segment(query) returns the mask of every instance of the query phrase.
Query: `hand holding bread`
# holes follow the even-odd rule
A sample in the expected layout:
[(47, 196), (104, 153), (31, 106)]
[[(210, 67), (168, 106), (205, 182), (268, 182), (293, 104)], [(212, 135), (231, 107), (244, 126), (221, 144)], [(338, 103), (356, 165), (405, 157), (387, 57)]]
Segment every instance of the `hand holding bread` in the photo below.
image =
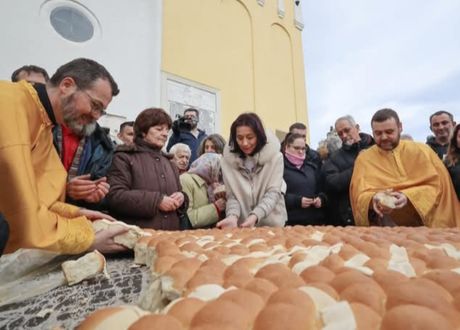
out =
[(402, 193), (397, 191), (392, 191), (392, 189), (378, 192), (373, 196), (372, 205), (375, 212), (381, 217), (385, 214), (390, 214), (394, 209), (398, 209), (404, 207), (408, 201), (406, 196)]

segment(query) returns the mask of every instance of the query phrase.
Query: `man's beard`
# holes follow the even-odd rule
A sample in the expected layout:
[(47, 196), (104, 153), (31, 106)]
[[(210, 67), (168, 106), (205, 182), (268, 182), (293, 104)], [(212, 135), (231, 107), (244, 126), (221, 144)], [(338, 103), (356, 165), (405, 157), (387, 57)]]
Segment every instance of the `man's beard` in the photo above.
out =
[(385, 146), (385, 148), (382, 147), (381, 144), (378, 145), (381, 149), (389, 151), (394, 149), (399, 145), (400, 139), (400, 134), (399, 134), (397, 139), (396, 141), (392, 141), (390, 142), (391, 146), (391, 148), (389, 148)]
[(62, 108), (62, 113), (64, 122), (67, 127), (76, 135), (81, 137), (85, 136), (89, 136), (95, 131), (97, 123), (94, 121), (88, 124), (80, 124), (81, 116), (78, 115), (74, 105), (74, 94), (69, 95), (71, 96), (65, 97), (61, 100)]

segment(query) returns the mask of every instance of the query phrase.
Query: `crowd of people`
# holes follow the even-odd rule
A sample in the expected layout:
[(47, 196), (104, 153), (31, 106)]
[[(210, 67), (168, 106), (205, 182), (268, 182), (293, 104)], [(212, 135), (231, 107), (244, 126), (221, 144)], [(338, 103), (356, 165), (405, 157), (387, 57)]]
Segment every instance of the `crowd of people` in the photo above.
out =
[[(460, 225), (460, 130), (449, 111), (437, 111), (429, 118), (432, 135), (425, 143), (413, 142), (410, 136), (402, 137), (402, 124), (397, 113), (391, 109), (379, 109), (371, 119), (372, 135), (360, 131), (359, 125), (349, 114), (339, 117), (324, 144), (316, 151), (306, 143), (307, 127), (301, 123), (293, 123), (282, 143), (264, 124), (256, 113), (242, 113), (231, 124), (228, 142), (219, 134), (208, 135), (198, 127), (200, 112), (195, 108), (186, 109), (182, 117), (174, 121), (165, 110), (151, 107), (140, 112), (135, 121), (121, 124), (118, 136), (121, 143), (115, 145), (106, 132), (97, 122), (119, 91), (117, 84), (109, 72), (100, 64), (92, 60), (80, 58), (62, 65), (50, 79), (45, 69), (34, 66), (25, 66), (15, 71), (10, 82), (0, 81), (0, 177), (0, 252), (10, 253), (20, 248), (38, 248), (74, 255), (94, 248), (104, 253), (114, 253), (126, 249), (114, 242), (113, 237), (126, 230), (121, 228), (93, 231), (91, 221), (97, 219), (119, 220), (142, 227), (162, 230), (297, 225), (322, 225), (349, 226), (353, 225), (454, 227)], [(392, 198), (392, 206), (382, 202), (382, 193)]]

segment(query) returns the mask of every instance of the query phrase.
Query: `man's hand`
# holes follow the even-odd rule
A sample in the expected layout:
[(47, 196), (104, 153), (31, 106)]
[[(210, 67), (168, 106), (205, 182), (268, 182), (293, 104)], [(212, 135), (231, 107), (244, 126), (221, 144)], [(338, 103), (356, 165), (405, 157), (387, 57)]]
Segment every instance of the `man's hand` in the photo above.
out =
[(177, 203), (178, 205), (178, 201), (168, 196), (163, 196), (163, 198), (159, 206), (159, 209), (164, 212), (169, 212), (174, 211), (178, 208)]
[(237, 226), (238, 218), (234, 216), (229, 216), (220, 221), (216, 224), (216, 227), (221, 229), (228, 228), (236, 228)]
[(107, 194), (109, 192), (110, 186), (107, 182), (106, 176), (97, 180), (90, 180), (91, 174), (86, 174), (84, 175), (78, 176), (70, 180), (67, 184), (66, 190), (66, 194), (70, 197), (75, 200), (83, 200), (90, 203), (97, 203), (101, 201)]
[[(393, 209), (385, 206), (380, 203), (378, 196), (374, 195), (372, 201), (372, 205), (373, 209), (379, 217), (383, 217), (384, 215), (389, 214), (393, 211)], [(394, 209), (398, 209), (402, 208), (407, 204), (408, 200), (406, 196), (403, 193), (395, 191), (393, 191), (389, 193), (390, 195), (396, 198), (395, 203), (395, 207)]]
[(79, 215), (87, 217), (89, 220), (93, 220), (106, 219), (110, 221), (116, 221), (116, 219), (107, 214), (97, 211), (81, 208), (79, 210)]
[(116, 253), (125, 251), (129, 250), (127, 248), (119, 244), (114, 242), (114, 237), (118, 235), (122, 234), (128, 231), (130, 229), (120, 226), (114, 226), (106, 229), (103, 229), (95, 233), (95, 238), (93, 243), (89, 249), (90, 251), (94, 250), (98, 250), (100, 252), (104, 254)]
[(258, 219), (256, 215), (254, 214), (250, 214), (246, 219), (241, 225), (241, 227), (246, 228), (251, 228), (255, 226), (257, 222)]
[(314, 202), (314, 199), (305, 197), (302, 197), (301, 202), (301, 206), (302, 208), (306, 208), (310, 207)]

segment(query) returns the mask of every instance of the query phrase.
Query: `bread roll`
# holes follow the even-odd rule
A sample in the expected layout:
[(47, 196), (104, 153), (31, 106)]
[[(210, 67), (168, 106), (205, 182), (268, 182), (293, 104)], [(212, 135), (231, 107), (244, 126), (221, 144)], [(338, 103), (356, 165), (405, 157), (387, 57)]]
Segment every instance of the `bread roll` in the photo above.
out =
[(393, 209), (396, 207), (395, 202), (397, 201), (396, 197), (392, 196), (388, 191), (382, 191), (384, 192), (379, 192), (375, 194), (374, 198), (378, 201), (379, 204), (388, 208)]
[(214, 326), (215, 329), (220, 329), (221, 327), (232, 327), (235, 329), (248, 329), (252, 322), (247, 311), (246, 311), (240, 306), (228, 300), (215, 300), (208, 303), (207, 305), (200, 309), (191, 321), (191, 329), (196, 327), (207, 326), (209, 327)]
[(312, 282), (323, 282), (327, 283), (333, 280), (336, 276), (334, 272), (333, 272), (329, 269), (323, 266), (318, 265), (307, 268), (300, 275), (301, 279), (302, 278), (306, 284), (308, 284)]
[[(319, 325), (316, 319), (315, 309), (304, 308), (304, 306), (295, 306), (291, 304), (283, 303), (276, 303), (274, 304), (269, 304), (260, 312), (255, 321), (253, 326), (253, 330), (290, 330), (309, 329), (314, 330), (319, 329)], [(313, 303), (310, 307), (314, 308)]]
[(247, 312), (250, 319), (254, 320), (259, 312), (261, 311), (265, 304), (265, 301), (257, 294), (251, 291), (244, 289), (238, 289), (234, 290), (231, 290), (224, 293), (217, 299), (222, 300), (227, 300), (232, 302), (242, 307)]
[(355, 283), (351, 284), (343, 290), (340, 294), (341, 299), (346, 300), (351, 303), (352, 302), (356, 302), (361, 303), (369, 307), (373, 310), (380, 315), (383, 315), (385, 311), (386, 295), (382, 288), (374, 282), (362, 282), (360, 283)]
[(350, 305), (354, 315), (357, 326), (356, 330), (380, 329), (380, 325), (382, 321), (382, 317), (378, 314), (372, 309), (366, 305), (356, 302), (352, 302)]
[(144, 236), (151, 236), (151, 234), (143, 231), (137, 226), (133, 225), (129, 225), (123, 222), (119, 221), (111, 221), (104, 219), (92, 221), (92, 225), (95, 232), (112, 227), (123, 227), (127, 229), (127, 232), (121, 234), (114, 237), (114, 242), (122, 245), (132, 250), (140, 237)]
[(203, 301), (196, 298), (183, 298), (172, 306), (168, 311), (167, 314), (172, 316), (181, 322), (184, 328), (189, 328), (191, 321), (197, 312), (207, 304)]
[(106, 267), (106, 261), (103, 255), (96, 250), (92, 252), (88, 253), (76, 260), (71, 260), (63, 262), (61, 266), (68, 285), (73, 285), (78, 283), (86, 279), (93, 278), (99, 274), (103, 274), (106, 278), (110, 278), (109, 277)]
[(182, 330), (183, 328), (180, 322), (172, 316), (166, 315), (154, 314), (156, 315), (147, 315), (142, 317), (131, 325), (128, 330), (148, 330), (152, 329), (159, 330)]
[(453, 300), (452, 296), (443, 288), (437, 284), (427, 279), (413, 279), (390, 288), (387, 292), (387, 301), (386, 308), (390, 309), (396, 306), (408, 304), (418, 305), (427, 307), (443, 315), (451, 323), (456, 326), (460, 326), (460, 315), (451, 304)]
[(255, 277), (260, 278), (264, 278), (270, 281), (274, 284), (280, 288), (286, 288), (288, 287), (293, 288), (305, 285), (304, 282), (298, 275), (293, 273), (286, 265), (282, 264), (270, 264), (263, 267), (256, 273)]
[(350, 285), (353, 284), (363, 282), (375, 282), (369, 278), (371, 277), (364, 275), (360, 272), (355, 270), (349, 270), (341, 273), (336, 276), (329, 284), (333, 287), (340, 293)]
[(409, 329), (426, 330), (450, 330), (454, 329), (453, 325), (443, 316), (439, 313), (429, 308), (422, 306), (410, 304), (403, 304), (395, 307), (386, 312), (383, 318), (382, 323), (381, 330), (405, 330)]
[(268, 280), (261, 278), (254, 278), (246, 284), (245, 289), (246, 289), (255, 293), (259, 295), (262, 299), (266, 301), (270, 297), (272, 293), (278, 290), (278, 287)]

